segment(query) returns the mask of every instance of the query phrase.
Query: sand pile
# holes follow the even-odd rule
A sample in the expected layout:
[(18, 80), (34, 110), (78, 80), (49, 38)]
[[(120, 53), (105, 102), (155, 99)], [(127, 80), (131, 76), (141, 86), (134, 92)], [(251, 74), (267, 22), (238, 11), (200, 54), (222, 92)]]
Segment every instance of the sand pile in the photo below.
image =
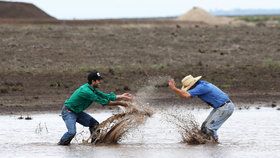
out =
[(137, 103), (125, 102), (128, 106), (129, 107), (123, 109), (123, 112), (114, 115), (110, 117), (101, 123), (99, 125), (97, 129), (94, 134), (89, 137), (84, 143), (89, 143), (91, 140), (91, 138), (96, 137), (95, 141), (91, 143), (98, 145), (96, 144), (116, 144), (128, 131), (138, 127), (140, 125), (144, 123), (146, 119), (152, 115), (153, 111), (152, 110), (148, 108), (143, 106), (139, 106)]
[(166, 118), (165, 116), (166, 121), (176, 126), (178, 130), (178, 131), (181, 135), (182, 139), (182, 142), (187, 143), (191, 145), (201, 144), (210, 143), (215, 143), (215, 141), (210, 137), (201, 132), (199, 124), (196, 120), (194, 116), (190, 113), (186, 114), (176, 113), (166, 113)]
[(200, 8), (196, 7), (195, 7), (189, 11), (181, 16), (178, 17), (177, 20), (186, 21), (197, 22), (201, 22), (212, 25), (221, 25), (240, 24), (240, 21), (237, 20), (232, 18), (226, 17), (217, 17), (212, 15), (208, 12)]

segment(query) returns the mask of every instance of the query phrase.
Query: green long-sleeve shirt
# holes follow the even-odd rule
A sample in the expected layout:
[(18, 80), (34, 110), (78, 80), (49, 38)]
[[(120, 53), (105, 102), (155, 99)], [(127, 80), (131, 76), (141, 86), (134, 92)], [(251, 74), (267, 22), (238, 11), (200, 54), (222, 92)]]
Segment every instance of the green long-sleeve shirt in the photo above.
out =
[(95, 88), (94, 88), (87, 83), (78, 88), (70, 97), (70, 98), (65, 101), (64, 104), (67, 108), (76, 113), (77, 113), (81, 112), (87, 108), (94, 102), (96, 102), (102, 105), (106, 105), (111, 101), (117, 100), (116, 99), (116, 94), (112, 92), (107, 94)]

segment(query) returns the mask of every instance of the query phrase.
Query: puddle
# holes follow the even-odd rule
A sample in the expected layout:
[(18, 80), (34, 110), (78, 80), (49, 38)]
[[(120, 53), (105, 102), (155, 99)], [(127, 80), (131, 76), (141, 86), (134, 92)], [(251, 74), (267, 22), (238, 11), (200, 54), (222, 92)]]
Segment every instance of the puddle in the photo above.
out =
[[(220, 144), (214, 144), (190, 145), (186, 143), (182, 143), (182, 138), (177, 128), (169, 122), (163, 121), (166, 117), (163, 112), (172, 109), (171, 105), (170, 107), (154, 113), (151, 117), (146, 120), (145, 124), (141, 125), (137, 128), (130, 131), (123, 137), (117, 145), (104, 145), (100, 146), (86, 145), (82, 144), (82, 140), (89, 137), (89, 130), (77, 124), (77, 136), (72, 142), (70, 146), (57, 146), (56, 144), (66, 130), (64, 123), (58, 113), (42, 114), (31, 114), (32, 120), (18, 119), (19, 115), (0, 115), (0, 153), (1, 157), (71, 157), (102, 157), (106, 158), (119, 157), (147, 157), (151, 158), (161, 157), (165, 158), (180, 157), (228, 157), (232, 158), (239, 157), (276, 157), (280, 155), (280, 119), (279, 115), (280, 111), (272, 108), (267, 108), (244, 110), (236, 110), (234, 113), (218, 131)], [(200, 125), (205, 120), (211, 109), (205, 109), (189, 110), (182, 105), (177, 111), (181, 113), (192, 113)], [(113, 115), (109, 110), (101, 113), (89, 113), (95, 118), (101, 122)]]

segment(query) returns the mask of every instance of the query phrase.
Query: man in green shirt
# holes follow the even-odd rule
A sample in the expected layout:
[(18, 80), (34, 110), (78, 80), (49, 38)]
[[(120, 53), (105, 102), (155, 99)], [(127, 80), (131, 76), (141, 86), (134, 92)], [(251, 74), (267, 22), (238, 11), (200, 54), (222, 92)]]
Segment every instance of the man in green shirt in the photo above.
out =
[[(76, 122), (84, 126), (89, 127), (90, 133), (94, 132), (99, 123), (92, 117), (88, 114), (82, 111), (86, 109), (94, 102), (98, 103), (104, 106), (109, 105), (113, 106), (120, 105), (116, 100), (132, 100), (132, 95), (128, 93), (125, 93), (121, 95), (117, 95), (113, 92), (109, 93), (105, 93), (97, 89), (99, 84), (103, 79), (98, 71), (94, 71), (88, 74), (88, 83), (85, 84), (79, 87), (64, 103), (61, 114), (64, 121), (68, 130), (62, 137), (58, 143), (58, 145), (69, 145), (71, 141), (74, 137), (76, 133)], [(120, 106), (126, 106), (124, 103)]]

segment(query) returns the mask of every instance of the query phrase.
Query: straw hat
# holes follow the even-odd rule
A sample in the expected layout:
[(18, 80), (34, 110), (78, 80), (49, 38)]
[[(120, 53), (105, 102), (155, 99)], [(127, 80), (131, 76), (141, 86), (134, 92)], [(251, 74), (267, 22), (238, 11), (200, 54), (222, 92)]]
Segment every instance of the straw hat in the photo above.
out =
[(182, 82), (182, 88), (181, 89), (185, 91), (189, 90), (202, 76), (199, 76), (195, 78), (191, 75), (187, 75), (189, 76), (184, 77), (181, 82)]

